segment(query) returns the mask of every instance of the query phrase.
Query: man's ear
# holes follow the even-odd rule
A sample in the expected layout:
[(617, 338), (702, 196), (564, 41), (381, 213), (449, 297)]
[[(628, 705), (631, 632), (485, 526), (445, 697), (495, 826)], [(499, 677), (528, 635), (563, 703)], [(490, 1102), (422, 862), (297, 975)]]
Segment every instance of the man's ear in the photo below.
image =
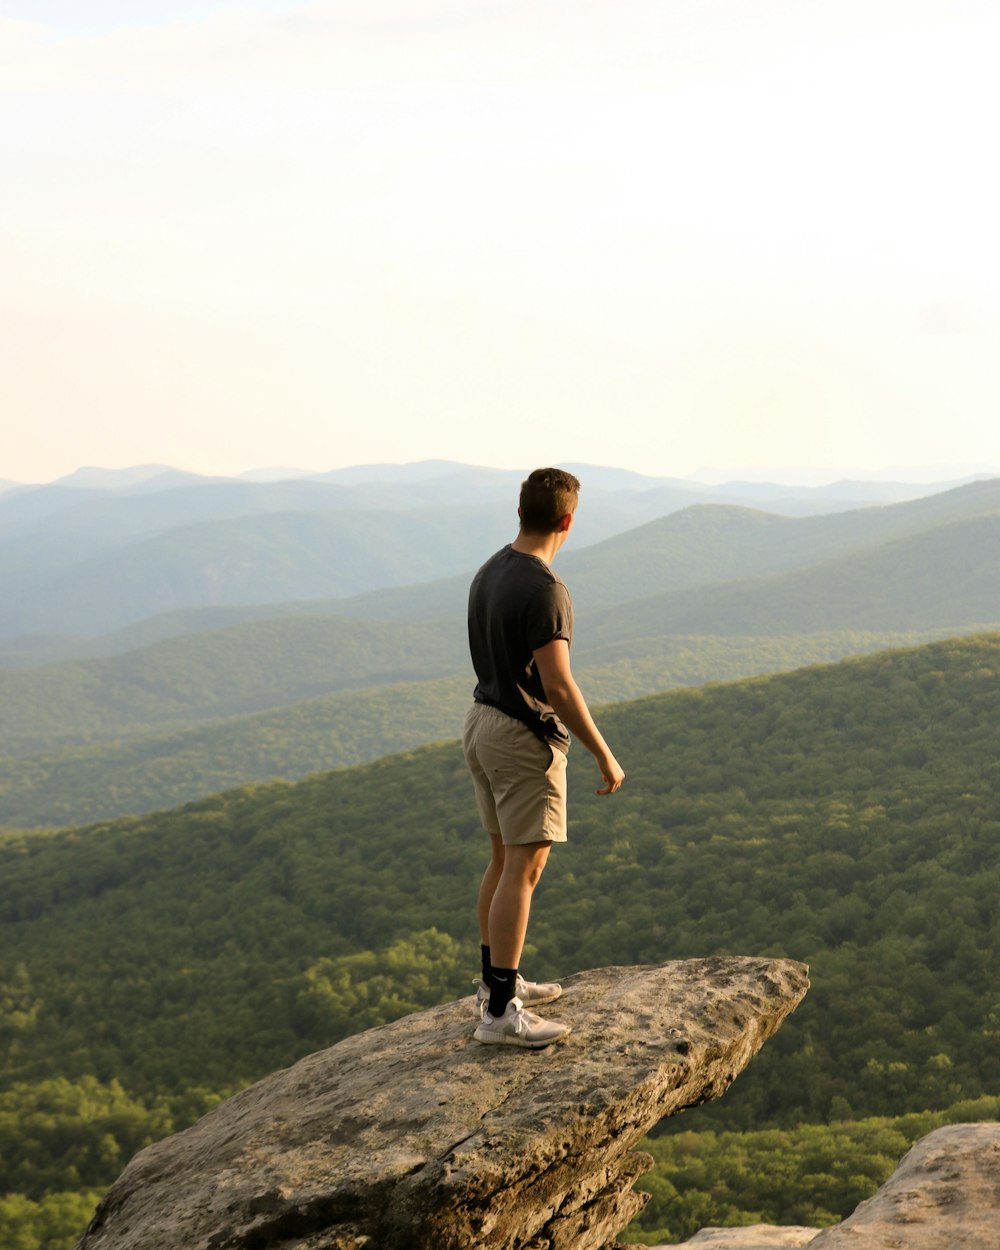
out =
[(568, 532), (571, 527), (573, 520), (573, 513), (566, 513), (560, 519), (559, 530), (556, 532), (564, 533)]

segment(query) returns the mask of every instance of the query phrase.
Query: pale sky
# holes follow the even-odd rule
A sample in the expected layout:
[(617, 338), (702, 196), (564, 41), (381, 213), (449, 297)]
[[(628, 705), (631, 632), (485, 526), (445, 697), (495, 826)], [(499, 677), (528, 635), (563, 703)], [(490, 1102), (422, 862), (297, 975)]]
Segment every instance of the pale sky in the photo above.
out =
[(44, 481), (84, 464), (166, 463), (211, 474), (279, 464), (321, 470), (358, 462), (441, 458), (506, 467), (574, 460), (684, 477), (705, 468), (877, 471), (880, 466), (1000, 464), (1000, 183), (995, 168), (1000, 6), (993, 0), (342, 0), (227, 4), (204, 0), (0, 0), (0, 479)]

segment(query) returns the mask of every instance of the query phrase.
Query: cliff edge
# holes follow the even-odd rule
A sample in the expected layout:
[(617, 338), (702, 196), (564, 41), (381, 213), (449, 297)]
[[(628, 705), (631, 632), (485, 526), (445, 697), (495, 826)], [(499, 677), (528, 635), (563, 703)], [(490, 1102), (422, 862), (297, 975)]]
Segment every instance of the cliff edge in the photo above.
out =
[(542, 1051), (483, 1046), (471, 1038), (477, 1015), (472, 997), (427, 1010), (355, 1036), (271, 1075), (214, 1109), (188, 1130), (148, 1147), (134, 1158), (99, 1206), (76, 1250), (415, 1250), (607, 1250), (645, 1202), (631, 1187), (652, 1161), (631, 1149), (657, 1120), (722, 1094), (808, 990), (807, 968), (790, 960), (715, 958), (582, 972), (563, 981), (563, 997), (544, 1012), (573, 1026), (569, 1038)]

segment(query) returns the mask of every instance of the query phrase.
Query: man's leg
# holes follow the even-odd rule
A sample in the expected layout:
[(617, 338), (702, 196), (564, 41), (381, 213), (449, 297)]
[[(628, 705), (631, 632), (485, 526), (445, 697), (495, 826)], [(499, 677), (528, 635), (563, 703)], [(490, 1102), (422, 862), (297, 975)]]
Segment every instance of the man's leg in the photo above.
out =
[(489, 1013), (494, 1016), (502, 1015), (508, 1002), (515, 996), (515, 981), (527, 929), (532, 896), (549, 854), (550, 842), (504, 847), (502, 867), (489, 906), (487, 921), (488, 943), (492, 967)]
[(493, 897), (502, 873), (504, 862), (504, 845), (500, 834), (491, 834), (491, 858), (484, 873), (480, 887), (477, 904), (477, 913), (481, 943), (482, 969), (482, 981), (488, 993), (491, 975), (492, 963), (489, 941), (489, 912)]
[(489, 946), (490, 941), (489, 928), (489, 917), (492, 901), (503, 871), (505, 859), (505, 848), (500, 834), (491, 834), (491, 858), (482, 878), (478, 898), (477, 911), (481, 942), (485, 946)]
[(504, 850), (502, 870), (490, 904), (488, 916), (488, 934), (492, 960), (495, 966), (518, 968), (527, 929), (532, 896), (548, 857), (551, 842), (545, 842), (508, 846)]

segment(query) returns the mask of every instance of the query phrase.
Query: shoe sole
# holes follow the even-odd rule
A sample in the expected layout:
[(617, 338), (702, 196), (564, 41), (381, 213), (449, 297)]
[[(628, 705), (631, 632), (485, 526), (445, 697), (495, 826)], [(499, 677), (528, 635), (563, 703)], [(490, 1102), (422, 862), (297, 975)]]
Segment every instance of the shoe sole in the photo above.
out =
[(484, 1044), (498, 1044), (511, 1045), (523, 1048), (539, 1049), (561, 1040), (571, 1032), (571, 1027), (566, 1027), (564, 1031), (550, 1038), (533, 1040), (520, 1036), (503, 1032), (488, 1032), (479, 1027), (474, 1034), (474, 1039)]
[(526, 1009), (532, 1010), (536, 1007), (548, 1004), (558, 1000), (561, 996), (561, 992), (556, 994), (538, 998), (532, 1000), (522, 999), (523, 1004)]

